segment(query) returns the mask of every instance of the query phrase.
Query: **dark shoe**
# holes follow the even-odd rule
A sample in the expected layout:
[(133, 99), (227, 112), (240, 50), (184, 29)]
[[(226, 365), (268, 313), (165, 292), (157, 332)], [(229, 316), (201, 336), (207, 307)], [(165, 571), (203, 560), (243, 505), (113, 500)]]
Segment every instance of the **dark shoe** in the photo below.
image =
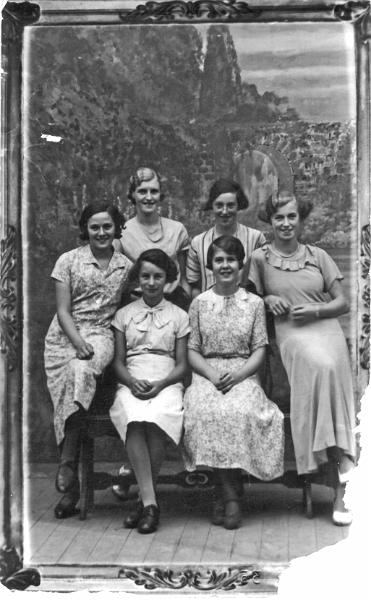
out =
[(137, 528), (138, 532), (144, 534), (151, 533), (156, 531), (159, 523), (159, 519), (160, 511), (157, 505), (150, 505), (143, 508), (143, 512)]
[(143, 512), (143, 505), (141, 501), (138, 501), (133, 509), (132, 509), (124, 520), (124, 527), (127, 528), (136, 528), (142, 516)]
[(242, 515), (238, 499), (232, 499), (225, 502), (225, 508), (224, 527), (227, 529), (236, 529), (240, 526), (242, 519)]
[(212, 504), (212, 509), (211, 520), (212, 524), (219, 526), (224, 524), (225, 510), (224, 502), (222, 500), (218, 499), (219, 500), (214, 500)]
[(76, 465), (74, 461), (61, 461), (58, 467), (55, 484), (58, 492), (65, 494), (73, 489), (76, 483), (77, 477), (77, 472)]
[(78, 488), (71, 491), (64, 495), (54, 509), (55, 518), (60, 519), (64, 519), (75, 515), (79, 513), (79, 511), (76, 507), (77, 502), (78, 503), (80, 496)]

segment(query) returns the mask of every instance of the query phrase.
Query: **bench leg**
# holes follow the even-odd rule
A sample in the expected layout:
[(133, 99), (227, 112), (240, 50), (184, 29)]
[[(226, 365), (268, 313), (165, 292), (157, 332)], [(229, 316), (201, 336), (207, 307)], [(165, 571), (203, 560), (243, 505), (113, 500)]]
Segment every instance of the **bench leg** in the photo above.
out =
[(311, 482), (307, 480), (304, 481), (303, 490), (303, 505), (305, 513), (307, 518), (313, 518), (313, 514), (312, 493)]
[(84, 433), (81, 443), (81, 469), (80, 492), (80, 520), (85, 520), (88, 512), (89, 508), (94, 506), (94, 483), (93, 479), (94, 471), (94, 439), (85, 434)]

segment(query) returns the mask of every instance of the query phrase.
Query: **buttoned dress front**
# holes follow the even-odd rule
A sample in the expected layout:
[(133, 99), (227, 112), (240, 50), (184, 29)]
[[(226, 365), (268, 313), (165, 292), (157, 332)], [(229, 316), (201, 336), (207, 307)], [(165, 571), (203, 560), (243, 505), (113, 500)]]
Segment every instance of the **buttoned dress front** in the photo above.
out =
[[(131, 375), (137, 379), (144, 379), (151, 382), (162, 379), (170, 373), (175, 365), (175, 354), (176, 340), (185, 336), (190, 332), (188, 314), (172, 303), (164, 299), (154, 307), (149, 307), (142, 298), (119, 310), (113, 319), (112, 326), (125, 334), (126, 346), (126, 365)], [(129, 387), (123, 384), (119, 384), (115, 399), (110, 411), (110, 417), (124, 443), (125, 442), (128, 424), (132, 422), (149, 422), (157, 424), (177, 445), (181, 439), (183, 420), (183, 386), (182, 381), (166, 387), (156, 396), (148, 400), (141, 400), (133, 395)]]
[(94, 396), (96, 388), (96, 379), (113, 359), (114, 351), (113, 333), (110, 327), (111, 320), (119, 305), (132, 263), (119, 252), (114, 251), (107, 269), (101, 269), (88, 244), (62, 254), (57, 261), (51, 275), (54, 280), (69, 284), (71, 292), (71, 313), (74, 323), (82, 338), (94, 347), (94, 355), (88, 360), (81, 360), (76, 357), (76, 350), (60, 325), (57, 315), (54, 316), (46, 336), (44, 356), (48, 387), (54, 407), (54, 422), (57, 444), (63, 442), (66, 419), (81, 407), (88, 409)]

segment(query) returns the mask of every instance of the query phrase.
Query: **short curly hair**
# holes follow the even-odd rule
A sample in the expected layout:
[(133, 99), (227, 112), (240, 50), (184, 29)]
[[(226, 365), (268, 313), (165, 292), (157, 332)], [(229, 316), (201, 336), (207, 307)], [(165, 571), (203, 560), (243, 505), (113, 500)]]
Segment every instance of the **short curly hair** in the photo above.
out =
[(221, 195), (227, 193), (231, 193), (236, 194), (236, 197), (238, 210), (242, 210), (247, 208), (249, 204), (248, 200), (241, 186), (235, 181), (231, 179), (226, 178), (222, 178), (215, 181), (211, 187), (209, 192), (209, 196), (207, 201), (204, 207), (204, 210), (211, 210), (213, 206), (213, 202)]
[(135, 205), (136, 203), (135, 199), (133, 195), (135, 191), (140, 184), (145, 181), (149, 181), (156, 178), (159, 183), (160, 187), (160, 200), (162, 200), (164, 195), (161, 192), (161, 177), (159, 173), (155, 170), (151, 168), (147, 167), (139, 167), (131, 177), (130, 175), (127, 196), (130, 201)]
[(222, 235), (214, 240), (209, 247), (207, 253), (206, 267), (210, 270), (212, 270), (212, 263), (214, 256), (218, 249), (223, 250), (226, 254), (235, 256), (238, 261), (239, 265), (239, 269), (242, 269), (244, 263), (245, 253), (244, 247), (239, 239), (233, 236), (229, 235)]
[(132, 282), (138, 282), (141, 267), (144, 262), (148, 262), (163, 270), (166, 274), (166, 282), (169, 283), (176, 281), (178, 273), (177, 267), (172, 259), (161, 249), (153, 248), (154, 249), (149, 249), (141, 253), (131, 270), (129, 276), (129, 280)]
[(115, 232), (114, 236), (117, 240), (121, 238), (122, 230), (125, 226), (125, 218), (118, 208), (118, 207), (109, 202), (99, 200), (88, 204), (84, 208), (79, 219), (80, 237), (81, 240), (85, 241), (89, 240), (87, 225), (90, 218), (97, 213), (106, 212), (111, 216), (115, 226)]
[(262, 211), (259, 212), (259, 218), (266, 222), (271, 223), (273, 217), (277, 210), (283, 206), (294, 200), (296, 201), (299, 217), (301, 221), (306, 219), (312, 210), (314, 205), (309, 201), (298, 198), (291, 192), (286, 192), (284, 191), (279, 193), (275, 199), (271, 196), (267, 199), (265, 207)]

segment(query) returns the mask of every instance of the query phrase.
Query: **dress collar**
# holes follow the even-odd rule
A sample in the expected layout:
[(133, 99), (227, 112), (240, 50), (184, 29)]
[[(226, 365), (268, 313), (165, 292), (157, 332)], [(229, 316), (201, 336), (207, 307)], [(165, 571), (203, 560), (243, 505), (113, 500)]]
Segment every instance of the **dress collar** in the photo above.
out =
[(140, 331), (147, 331), (152, 324), (159, 329), (165, 326), (170, 321), (169, 302), (164, 299), (162, 299), (160, 303), (153, 307), (148, 306), (141, 297), (137, 302), (137, 310), (132, 317), (132, 320)]
[(246, 304), (250, 301), (251, 295), (243, 288), (239, 287), (237, 291), (233, 295), (229, 296), (225, 296), (216, 294), (213, 288), (210, 288), (199, 297), (202, 301), (207, 303), (208, 310), (212, 311), (216, 314), (220, 313), (224, 308), (228, 300), (235, 302), (239, 308), (246, 309)]
[[(128, 261), (126, 257), (120, 252), (114, 249), (112, 256), (108, 265), (107, 270), (111, 271), (126, 266)], [(99, 263), (93, 254), (89, 242), (85, 245), (80, 247), (82, 256), (82, 262), (85, 264), (94, 264), (99, 267)]]

